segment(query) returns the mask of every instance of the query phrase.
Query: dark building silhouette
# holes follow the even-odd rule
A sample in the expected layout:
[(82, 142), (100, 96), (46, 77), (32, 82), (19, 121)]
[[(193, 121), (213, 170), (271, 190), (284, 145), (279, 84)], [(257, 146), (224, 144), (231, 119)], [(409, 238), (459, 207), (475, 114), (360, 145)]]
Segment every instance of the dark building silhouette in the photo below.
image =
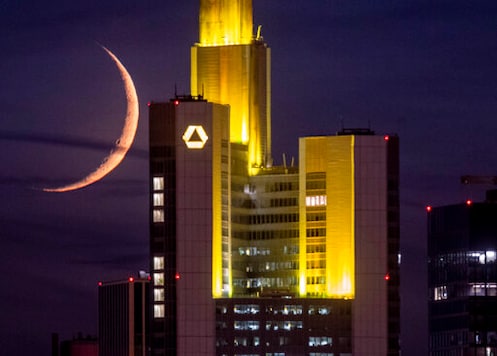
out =
[(147, 302), (149, 298), (149, 279), (147, 274), (142, 273), (139, 278), (130, 277), (126, 280), (109, 282), (99, 282), (98, 294), (99, 324), (99, 335), (98, 339), (99, 351), (99, 356), (143, 356), (147, 355), (148, 319), (147, 306)]
[(497, 355), (497, 208), (496, 191), (489, 191), (485, 202), (470, 202), (433, 208), (428, 208), (428, 244), (429, 264), (428, 273), (429, 295), (429, 326), (430, 356), (456, 355), (467, 356), (486, 356)]
[(80, 332), (77, 336), (70, 340), (65, 340), (59, 343), (59, 335), (56, 333), (52, 333), (52, 356), (99, 356), (98, 347), (98, 341), (96, 336), (84, 336)]

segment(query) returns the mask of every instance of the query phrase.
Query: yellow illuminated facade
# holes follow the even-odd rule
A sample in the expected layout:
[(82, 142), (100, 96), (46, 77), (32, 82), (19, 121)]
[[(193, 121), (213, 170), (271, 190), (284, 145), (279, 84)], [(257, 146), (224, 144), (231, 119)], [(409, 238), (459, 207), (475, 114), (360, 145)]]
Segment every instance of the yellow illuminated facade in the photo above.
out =
[(201, 0), (199, 42), (191, 48), (191, 91), (194, 96), (199, 95), (212, 102), (230, 105), (230, 142), (247, 145), (249, 175), (256, 175), (262, 167), (266, 165), (271, 156), (270, 95), (270, 50), (260, 37), (253, 37), (252, 0), (221, 0), (217, 1)]
[(299, 292), (301, 297), (354, 298), (354, 286), (355, 282), (354, 271), (355, 262), (354, 247), (354, 136), (310, 137), (300, 139), (300, 235)]
[(252, 0), (223, 0), (219, 1), (205, 0), (200, 0), (199, 33), (199, 44), (202, 46), (215, 46), (228, 45), (251, 44), (252, 40), (253, 23), (252, 18)]

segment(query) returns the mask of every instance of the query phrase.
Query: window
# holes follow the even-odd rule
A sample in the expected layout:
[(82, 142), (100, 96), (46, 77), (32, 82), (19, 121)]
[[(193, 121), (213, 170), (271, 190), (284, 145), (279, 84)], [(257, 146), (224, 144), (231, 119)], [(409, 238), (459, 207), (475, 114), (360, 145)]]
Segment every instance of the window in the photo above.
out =
[(154, 291), (154, 301), (164, 301), (165, 299), (164, 289), (162, 288), (155, 288)]
[(160, 190), (164, 190), (164, 178), (162, 177), (153, 177), (153, 190), (155, 191)]
[(284, 305), (284, 306), (281, 312), (282, 312), (283, 315), (301, 315), (302, 313), (302, 305)]
[(234, 308), (234, 313), (237, 314), (258, 314), (260, 310), (259, 305), (249, 304), (251, 305), (235, 305)]
[(153, 258), (153, 262), (154, 270), (163, 270), (164, 268), (164, 257), (160, 256), (156, 256)]
[(307, 207), (326, 206), (327, 204), (327, 196), (325, 195), (320, 195), (318, 196), (307, 196), (306, 199), (306, 205)]
[(234, 340), (234, 346), (248, 346), (248, 339), (247, 337), (243, 337), (237, 336)]
[(164, 305), (160, 304), (161, 305), (157, 304), (158, 305), (154, 305), (154, 317), (157, 318), (164, 318), (165, 315), (164, 310), (165, 312)]
[(154, 193), (153, 196), (153, 206), (164, 206), (164, 194), (162, 193)]
[(154, 285), (159, 286), (163, 286), (164, 284), (164, 273), (154, 273), (153, 275), (153, 279)]
[(153, 212), (153, 222), (156, 223), (160, 222), (164, 222), (164, 210), (162, 209), (154, 209)]
[(331, 312), (331, 307), (329, 307), (322, 305), (310, 305), (309, 308), (309, 315), (329, 315)]
[(237, 330), (259, 330), (259, 322), (257, 321), (234, 321), (234, 329)]
[(442, 300), (446, 300), (447, 298), (447, 287), (445, 286), (441, 286), (439, 287), (435, 287), (434, 290), (434, 299), (435, 301)]
[(289, 331), (297, 329), (302, 329), (303, 325), (302, 321), (276, 321), (272, 320), (274, 321), (266, 321), (266, 330), (272, 330), (276, 331), (280, 330)]
[(333, 338), (324, 336), (325, 337), (309, 337), (308, 345), (311, 347), (328, 346), (332, 346), (332, 339)]
[(227, 312), (227, 306), (225, 305), (216, 305), (216, 314), (226, 314)]

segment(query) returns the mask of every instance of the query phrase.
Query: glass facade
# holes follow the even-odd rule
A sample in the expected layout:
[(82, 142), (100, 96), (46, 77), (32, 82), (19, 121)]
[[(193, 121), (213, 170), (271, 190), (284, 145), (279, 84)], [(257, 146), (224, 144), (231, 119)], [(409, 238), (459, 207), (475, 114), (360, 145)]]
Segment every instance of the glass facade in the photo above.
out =
[(217, 299), (216, 304), (217, 308), (216, 349), (216, 355), (240, 355), (244, 354), (263, 355), (349, 355), (352, 351), (351, 319), (352, 307), (352, 300), (312, 299), (257, 298), (241, 299)]
[(429, 312), (430, 356), (463, 355), (497, 355), (497, 263), (496, 259), (497, 241), (497, 203), (488, 199), (485, 203), (462, 204), (435, 208), (428, 212), (429, 278)]

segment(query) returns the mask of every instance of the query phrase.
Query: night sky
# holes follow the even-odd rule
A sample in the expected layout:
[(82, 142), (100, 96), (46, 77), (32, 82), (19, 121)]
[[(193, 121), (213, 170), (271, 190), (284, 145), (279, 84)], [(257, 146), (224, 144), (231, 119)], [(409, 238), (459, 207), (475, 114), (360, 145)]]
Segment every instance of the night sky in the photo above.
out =
[[(70, 338), (78, 332), (97, 334), (97, 281), (121, 279), (148, 267), (148, 202), (147, 101), (169, 100), (177, 87), (178, 93), (189, 93), (190, 47), (197, 39), (199, 1), (141, 0), (77, 0), (71, 1), (0, 0), (0, 250), (0, 348), (2, 355), (49, 355), (51, 332), (59, 332), (62, 338)], [(296, 157), (299, 136), (336, 133), (342, 127), (370, 127), (378, 133), (398, 133), (401, 144), (402, 332), (403, 356), (426, 355), (426, 204), (441, 205), (472, 199), (481, 201), (486, 186), (461, 186), (458, 177), (464, 174), (489, 175), (497, 174), (497, 2), (493, 0), (311, 0), (254, 0), (254, 25), (263, 24), (262, 35), (272, 49), (272, 109), (274, 162), (281, 163), (282, 153)], [(113, 62), (97, 43), (107, 46), (120, 59), (134, 79), (140, 102), (140, 122), (134, 145), (121, 165), (103, 180), (85, 189), (68, 193), (44, 193), (40, 188), (76, 181), (95, 170), (120, 135), (127, 107), (122, 82)]]

